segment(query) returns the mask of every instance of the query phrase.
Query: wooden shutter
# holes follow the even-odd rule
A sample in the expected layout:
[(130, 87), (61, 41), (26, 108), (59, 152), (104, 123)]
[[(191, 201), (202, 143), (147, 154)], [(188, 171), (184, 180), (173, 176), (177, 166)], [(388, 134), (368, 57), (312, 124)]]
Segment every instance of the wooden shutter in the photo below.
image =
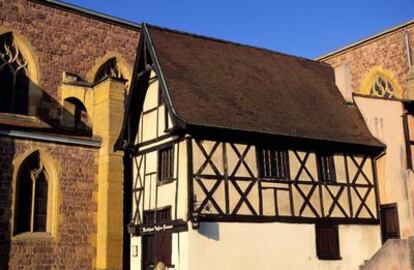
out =
[(319, 259), (323, 259), (330, 260), (340, 259), (339, 236), (338, 230), (338, 226), (336, 225), (317, 224), (315, 227), (316, 231), (316, 243), (317, 255)]
[(386, 205), (381, 205), (381, 224), (382, 238), (384, 244), (388, 239), (396, 239), (400, 238), (398, 211), (397, 204), (388, 204)]

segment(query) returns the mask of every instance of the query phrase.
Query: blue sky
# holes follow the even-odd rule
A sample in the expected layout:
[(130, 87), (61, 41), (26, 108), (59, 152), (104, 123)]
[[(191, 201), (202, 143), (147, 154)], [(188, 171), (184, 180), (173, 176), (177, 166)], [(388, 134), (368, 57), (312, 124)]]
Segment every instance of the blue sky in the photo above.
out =
[(136, 22), (144, 21), (152, 24), (214, 37), (266, 48), (278, 51), (310, 58), (314, 58), (321, 55), (414, 18), (414, 0), (286, 0), (282, 1), (258, 0), (254, 1), (216, 0), (163, 0), (153, 1), (131, 0), (66, 0), (66, 2)]

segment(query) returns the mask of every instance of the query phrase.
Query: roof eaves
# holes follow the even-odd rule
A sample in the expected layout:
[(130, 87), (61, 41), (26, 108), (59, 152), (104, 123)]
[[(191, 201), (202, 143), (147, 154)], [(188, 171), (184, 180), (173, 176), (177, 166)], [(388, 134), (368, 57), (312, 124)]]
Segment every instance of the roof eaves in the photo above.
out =
[(146, 23), (142, 23), (142, 30), (146, 40), (148, 43), (148, 49), (154, 62), (156, 68), (161, 81), (162, 89), (164, 89), (164, 93), (167, 99), (167, 106), (169, 103), (169, 110), (170, 108), (172, 114), (177, 121), (181, 124), (185, 126), (186, 125), (186, 121), (179, 116), (176, 111), (173, 105), (171, 98), (165, 78), (165, 77), (162, 71), (154, 46)]

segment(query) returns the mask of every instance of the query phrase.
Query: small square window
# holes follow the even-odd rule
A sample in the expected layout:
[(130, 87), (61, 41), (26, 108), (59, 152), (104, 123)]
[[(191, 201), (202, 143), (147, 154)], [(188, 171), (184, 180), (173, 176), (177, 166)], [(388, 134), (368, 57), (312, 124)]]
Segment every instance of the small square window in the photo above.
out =
[(289, 175), (288, 171), (289, 167), (288, 162), (288, 155), (287, 151), (274, 149), (258, 148), (259, 169), (260, 177), (262, 178), (282, 180), (289, 180)]
[(315, 224), (316, 236), (316, 243), (317, 255), (319, 259), (324, 260), (337, 260), (341, 259), (340, 255), (339, 240), (338, 225)]
[(335, 170), (334, 159), (332, 154), (324, 153), (319, 153), (317, 156), (317, 161), (319, 178), (321, 182), (328, 183), (335, 183), (336, 181), (336, 174)]
[(174, 177), (174, 155), (173, 146), (162, 149), (158, 153), (158, 180), (161, 181), (172, 180)]

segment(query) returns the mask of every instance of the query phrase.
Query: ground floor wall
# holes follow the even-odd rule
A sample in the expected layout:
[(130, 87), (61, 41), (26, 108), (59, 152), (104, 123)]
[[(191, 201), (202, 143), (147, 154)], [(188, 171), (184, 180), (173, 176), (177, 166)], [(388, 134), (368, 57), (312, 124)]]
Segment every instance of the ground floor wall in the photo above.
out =
[[(196, 270), (233, 269), (244, 270), (257, 269), (312, 269), (357, 270), (364, 261), (370, 259), (375, 252), (381, 247), (380, 225), (339, 225), (339, 239), (341, 260), (318, 260), (316, 250), (315, 226), (311, 224), (269, 223), (226, 223), (202, 222), (197, 230), (192, 229), (189, 222), (189, 232), (173, 233), (172, 250), (172, 263), (175, 267), (168, 269), (183, 270), (198, 269)], [(133, 237), (131, 243), (131, 269), (137, 270), (141, 268), (141, 246), (140, 237)]]
[[(0, 269), (94, 269), (96, 256), (96, 221), (97, 201), (96, 197), (97, 189), (96, 175), (97, 171), (97, 152), (95, 148), (21, 139), (4, 136), (0, 136)], [(51, 163), (47, 170), (49, 188), (52, 184), (52, 173), (56, 176), (53, 180), (56, 187), (55, 192), (55, 208), (48, 208), (47, 218), (48, 228), (46, 232), (40, 233), (30, 233), (13, 234), (13, 221), (14, 179), (18, 168), (15, 161), (34, 151), (40, 151), (42, 155), (48, 156), (46, 162)]]

